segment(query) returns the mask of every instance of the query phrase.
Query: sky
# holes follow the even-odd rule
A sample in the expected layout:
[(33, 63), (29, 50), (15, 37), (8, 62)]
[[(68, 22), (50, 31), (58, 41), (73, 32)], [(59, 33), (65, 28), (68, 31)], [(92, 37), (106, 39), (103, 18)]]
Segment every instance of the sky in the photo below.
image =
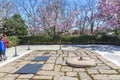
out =
[[(22, 10), (21, 5), (23, 5), (22, 1), (26, 2), (25, 3), (24, 7), (25, 5), (26, 9), (26, 10), (30, 11), (28, 10), (32, 7), (30, 7), (30, 3), (28, 1), (30, 0), (7, 0), (14, 3), (16, 3), (14, 4), (18, 6), (18, 11), (24, 19), (26, 19), (26, 15), (24, 15), (23, 8)], [(70, 4), (68, 5), (73, 5), (73, 1), (74, 2), (78, 0), (64, 0), (66, 1)], [(35, 6), (39, 6), (41, 2), (41, 0), (37, 0), (37, 5)], [(32, 0), (30, 1), (34, 2), (34, 0)], [(80, 1), (85, 1), (83, 0), (82, 0)], [(35, 10), (37, 10), (36, 8)]]
[[(27, 11), (30, 11), (30, 5), (28, 1), (30, 0), (7, 0), (9, 1), (14, 3), (14, 4), (18, 6), (18, 11), (21, 15), (24, 20), (28, 19), (23, 11), (24, 10), (20, 7), (23, 5), (22, 1), (26, 2), (25, 3), (25, 5), (24, 5)], [(74, 2), (78, 2), (77, 3), (76, 5), (80, 5), (78, 4), (82, 2), (82, 6), (86, 7), (87, 6), (83, 4), (85, 4), (87, 0), (64, 0), (67, 1), (70, 6), (73, 7), (72, 4), (73, 6)], [(42, 0), (37, 0), (38, 1), (36, 6), (40, 6), (38, 5), (42, 2), (39, 2)], [(31, 0), (33, 3), (35, 0)], [(37, 9), (38, 8), (35, 8), (35, 12)]]
[[(27, 22), (28, 20), (28, 16), (26, 16), (24, 11), (22, 10), (24, 9), (21, 9), (22, 4), (23, 5), (22, 1), (26, 2), (25, 3), (25, 5), (24, 5), (27, 11), (29, 11), (31, 7), (30, 8), (29, 0), (8, 0), (18, 6), (18, 11), (21, 15), (23, 19)], [(80, 8), (80, 5), (82, 5), (83, 9), (88, 5), (84, 5), (87, 3), (87, 0), (64, 0), (68, 2), (68, 6), (69, 4), (72, 8), (74, 6), (72, 5), (76, 2), (77, 2), (76, 5), (78, 5)], [(41, 2), (41, 0), (37, 0), (38, 1), (36, 6), (39, 6)], [(31, 0), (33, 3), (35, 0)], [(35, 8), (35, 12), (37, 9), (38, 8)], [(97, 0), (92, 0), (95, 1), (99, 1)], [(82, 14), (83, 18), (85, 17), (83, 16)], [(91, 1), (90, 3), (92, 3)], [(0, 1), (1, 1), (2, 0), (0, 0)], [(83, 12), (83, 14), (84, 14), (84, 13)], [(76, 28), (75, 27), (75, 29), (76, 29)], [(80, 4), (80, 3), (81, 3), (81, 4)]]

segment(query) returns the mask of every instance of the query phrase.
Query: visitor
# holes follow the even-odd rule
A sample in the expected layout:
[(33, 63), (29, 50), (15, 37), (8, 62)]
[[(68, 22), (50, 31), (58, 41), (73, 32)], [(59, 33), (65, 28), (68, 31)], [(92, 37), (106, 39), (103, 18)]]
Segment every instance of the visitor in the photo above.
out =
[(4, 54), (5, 50), (4, 45), (2, 40), (3, 38), (4, 37), (0, 36), (0, 57), (2, 62), (4, 59)]
[(5, 48), (3, 56), (4, 60), (8, 59), (7, 58), (6, 53), (7, 43), (9, 43), (6, 39), (6, 34), (1, 34), (3, 43), (4, 45), (4, 50)]

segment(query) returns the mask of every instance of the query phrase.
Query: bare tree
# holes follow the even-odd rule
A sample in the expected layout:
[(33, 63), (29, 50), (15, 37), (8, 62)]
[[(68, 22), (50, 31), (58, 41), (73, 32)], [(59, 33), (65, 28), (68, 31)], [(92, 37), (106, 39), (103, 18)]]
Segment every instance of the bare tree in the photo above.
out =
[(14, 14), (14, 3), (13, 3), (8, 0), (1, 0), (1, 4), (2, 2), (0, 9), (1, 7), (2, 15), (3, 16), (6, 18), (7, 18)]
[(97, 7), (97, 2), (96, 1), (98, 0), (87, 0), (87, 4), (88, 12), (87, 18), (89, 23), (90, 29), (91, 34), (93, 34), (95, 25), (95, 20), (92, 16), (96, 13)]
[(76, 25), (80, 32), (80, 35), (85, 34), (87, 28), (89, 24), (88, 25), (87, 16), (88, 12), (86, 7), (86, 3), (83, 2), (85, 1), (79, 0), (77, 1), (75, 1), (74, 4), (73, 4), (76, 9), (80, 11), (78, 12), (81, 14), (77, 15), (76, 21), (77, 19), (77, 21)]
[(77, 18), (77, 24), (79, 31), (80, 29), (80, 34), (89, 34), (87, 33), (89, 30), (92, 35), (94, 32), (94, 28), (97, 27), (95, 26), (99, 24), (96, 22), (100, 22), (98, 21), (96, 21), (94, 17), (93, 19), (93, 16), (95, 13), (97, 9), (96, 5), (97, 7), (97, 0), (84, 0), (86, 1), (81, 0), (77, 0), (74, 5), (75, 6), (77, 7), (78, 10), (79, 8), (80, 14)]
[(3, 30), (4, 26), (3, 28), (4, 20), (4, 19), (9, 17), (13, 15), (14, 13), (14, 3), (13, 3), (8, 0), (1, 0), (0, 3), (0, 28), (2, 28)]
[[(36, 10), (37, 12), (38, 5), (40, 5), (40, 0), (21, 0), (17, 2), (17, 8), (15, 9), (18, 9), (18, 12), (23, 15), (21, 16), (24, 16), (24, 20), (25, 20), (27, 25), (29, 29), (33, 29), (28, 31), (30, 32), (31, 35), (36, 35), (38, 31), (39, 32), (41, 30), (37, 29), (38, 25), (35, 20), (36, 20), (37, 16)], [(19, 10), (18, 8), (19, 6)], [(35, 31), (32, 31), (33, 30)]]

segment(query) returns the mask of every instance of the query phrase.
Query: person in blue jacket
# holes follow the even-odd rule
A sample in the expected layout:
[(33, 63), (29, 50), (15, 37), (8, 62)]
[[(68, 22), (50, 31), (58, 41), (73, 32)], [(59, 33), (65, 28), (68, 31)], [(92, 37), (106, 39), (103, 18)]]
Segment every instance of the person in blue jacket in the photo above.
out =
[(5, 60), (3, 59), (3, 55), (5, 50), (4, 45), (2, 40), (2, 36), (0, 36), (0, 55), (1, 61)]

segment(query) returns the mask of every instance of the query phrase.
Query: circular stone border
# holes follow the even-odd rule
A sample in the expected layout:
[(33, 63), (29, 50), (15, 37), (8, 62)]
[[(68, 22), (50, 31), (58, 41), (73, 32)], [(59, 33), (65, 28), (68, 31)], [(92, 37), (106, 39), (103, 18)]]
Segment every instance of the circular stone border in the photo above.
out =
[(79, 58), (81, 57), (77, 57), (77, 58), (68, 59), (66, 62), (69, 66), (76, 67), (87, 67), (96, 66), (96, 64), (95, 60), (91, 59), (88, 57), (82, 57), (82, 59)]

